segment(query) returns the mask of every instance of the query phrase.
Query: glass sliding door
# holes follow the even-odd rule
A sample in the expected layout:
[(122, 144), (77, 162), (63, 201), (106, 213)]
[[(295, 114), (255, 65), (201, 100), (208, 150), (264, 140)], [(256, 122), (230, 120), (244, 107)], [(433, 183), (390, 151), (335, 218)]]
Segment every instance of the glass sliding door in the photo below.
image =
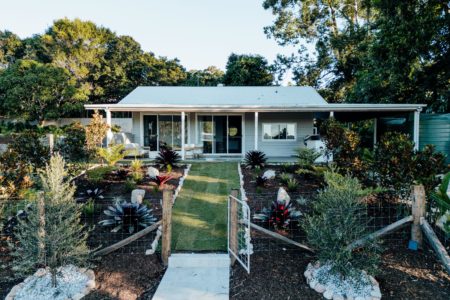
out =
[(242, 153), (242, 117), (240, 116), (228, 116), (228, 153)]
[(160, 149), (167, 148), (177, 151), (180, 151), (182, 146), (181, 135), (181, 116), (177, 115), (143, 115), (144, 137), (144, 146), (150, 148), (150, 151), (159, 151)]
[(150, 148), (150, 151), (158, 151), (158, 132), (157, 119), (157, 115), (144, 115), (143, 118), (143, 124), (144, 142), (144, 146)]
[(242, 152), (242, 116), (214, 115), (215, 116), (201, 115), (197, 117), (198, 123), (199, 141), (203, 147), (203, 153), (210, 154), (238, 154)]

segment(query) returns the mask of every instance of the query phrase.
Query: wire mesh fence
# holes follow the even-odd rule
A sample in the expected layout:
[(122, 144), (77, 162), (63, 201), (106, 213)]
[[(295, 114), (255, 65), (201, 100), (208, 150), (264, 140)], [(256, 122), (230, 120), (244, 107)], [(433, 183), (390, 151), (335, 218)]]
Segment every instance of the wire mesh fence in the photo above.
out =
[[(303, 226), (307, 217), (313, 213), (312, 209), (317, 193), (310, 192), (304, 193), (290, 193), (291, 203), (289, 209), (282, 205), (271, 204), (277, 199), (277, 193), (255, 193), (247, 194), (248, 202), (251, 212), (251, 222), (266, 229), (268, 229), (298, 243), (307, 244), (307, 236)], [(366, 234), (370, 234), (406, 217), (411, 215), (411, 205), (409, 202), (395, 201), (377, 201), (374, 198), (358, 211), (351, 212), (356, 215), (365, 226)], [(254, 251), (299, 251), (298, 247), (269, 236), (257, 230), (252, 230), (252, 240)], [(383, 245), (390, 246), (400, 243), (407, 243), (410, 237), (410, 226), (406, 226), (394, 232), (382, 237), (381, 241)], [(335, 214), (347, 214), (348, 212), (336, 210)], [(260, 216), (266, 214), (266, 218)]]
[[(142, 205), (132, 205), (129, 201), (126, 205), (122, 205), (124, 199), (120, 198), (105, 198), (85, 201), (79, 204), (81, 214), (80, 221), (88, 232), (88, 246), (92, 249), (100, 249), (117, 243), (161, 219), (162, 214), (160, 198), (144, 198)], [(31, 201), (26, 200), (9, 199), (0, 202), (0, 207), (4, 207), (0, 219), (0, 256), (9, 256), (9, 242), (14, 242), (15, 238), (14, 233), (17, 228), (20, 219), (26, 220), (27, 216), (32, 208)], [(120, 248), (115, 252), (122, 253), (143, 253), (148, 249), (150, 249), (156, 235), (156, 230)]]

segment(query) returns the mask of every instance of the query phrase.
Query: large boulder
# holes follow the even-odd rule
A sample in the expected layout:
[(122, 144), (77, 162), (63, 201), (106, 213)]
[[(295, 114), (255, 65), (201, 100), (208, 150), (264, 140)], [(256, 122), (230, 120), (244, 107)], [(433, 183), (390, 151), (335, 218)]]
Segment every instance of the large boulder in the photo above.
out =
[(159, 170), (153, 167), (149, 167), (147, 171), (147, 175), (151, 178), (155, 178), (160, 175)]
[(276, 174), (275, 170), (269, 169), (270, 170), (266, 170), (263, 175), (262, 177), (267, 179), (269, 180), (275, 178)]
[(283, 187), (280, 187), (277, 194), (277, 202), (280, 203), (284, 203), (286, 206), (290, 201), (290, 197), (287, 192)]
[(136, 189), (132, 191), (131, 196), (131, 203), (133, 203), (142, 204), (144, 196), (145, 196), (145, 190), (141, 189)]

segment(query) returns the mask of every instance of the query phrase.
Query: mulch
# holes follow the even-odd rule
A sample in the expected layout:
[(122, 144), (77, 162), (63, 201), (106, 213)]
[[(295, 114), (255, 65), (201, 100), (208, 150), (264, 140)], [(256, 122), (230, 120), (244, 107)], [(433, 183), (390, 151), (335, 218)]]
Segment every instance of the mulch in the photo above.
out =
[[(284, 252), (281, 248), (277, 250), (257, 252), (251, 256), (251, 273), (249, 274), (237, 263), (232, 269), (230, 283), (230, 300), (244, 299), (323, 299), (324, 298), (309, 287), (303, 274), (308, 263), (315, 260), (313, 256), (305, 252), (288, 250)], [(431, 250), (427, 250), (415, 252), (407, 249), (406, 245), (389, 248), (382, 254), (381, 273), (375, 277), (380, 284), (383, 299), (449, 299), (450, 291), (450, 276), (436, 259), (435, 255)]]

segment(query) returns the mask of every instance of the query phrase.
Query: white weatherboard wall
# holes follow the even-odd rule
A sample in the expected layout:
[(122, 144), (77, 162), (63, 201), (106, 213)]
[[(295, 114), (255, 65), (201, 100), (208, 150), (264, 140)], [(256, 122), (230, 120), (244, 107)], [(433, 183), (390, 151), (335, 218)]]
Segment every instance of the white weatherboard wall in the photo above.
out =
[[(303, 112), (285, 112), (263, 113), (259, 112), (258, 131), (258, 150), (262, 151), (269, 156), (291, 156), (295, 154), (295, 148), (304, 147), (303, 140), (305, 136), (313, 134), (313, 113)], [(276, 141), (264, 141), (262, 137), (263, 134), (262, 129), (262, 123), (296, 123), (296, 141), (284, 141), (280, 140)], [(245, 141), (245, 147), (246, 151), (254, 149), (254, 137), (255, 133), (254, 124), (254, 113), (245, 113), (245, 132), (246, 136)]]

